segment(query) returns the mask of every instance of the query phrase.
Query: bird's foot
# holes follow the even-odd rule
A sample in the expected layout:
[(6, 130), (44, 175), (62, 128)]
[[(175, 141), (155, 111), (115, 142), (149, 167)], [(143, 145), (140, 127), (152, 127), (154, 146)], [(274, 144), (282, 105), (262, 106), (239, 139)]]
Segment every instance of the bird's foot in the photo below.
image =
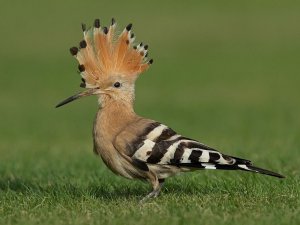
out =
[(149, 200), (151, 198), (155, 198), (160, 194), (161, 188), (160, 188), (156, 190), (154, 190), (147, 195), (142, 199), (140, 200), (140, 204), (142, 204)]
[(142, 199), (141, 199), (139, 203), (142, 204), (149, 200), (151, 198), (156, 198), (160, 193), (165, 180), (166, 179), (157, 179), (156, 175), (155, 177), (156, 179), (154, 180), (153, 185), (153, 191), (151, 192)]

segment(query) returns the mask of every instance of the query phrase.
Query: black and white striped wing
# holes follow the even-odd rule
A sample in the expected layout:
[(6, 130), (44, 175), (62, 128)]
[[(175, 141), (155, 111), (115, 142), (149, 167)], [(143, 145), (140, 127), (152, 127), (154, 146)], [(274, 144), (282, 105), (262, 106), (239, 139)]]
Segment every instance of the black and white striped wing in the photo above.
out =
[[(142, 170), (148, 170), (148, 165), (167, 165), (176, 166), (180, 168), (219, 169), (228, 170), (242, 170), (283, 178), (284, 176), (274, 172), (254, 166), (252, 165), (251, 161), (223, 154), (212, 148), (197, 141), (182, 136), (166, 126), (157, 122), (146, 122), (141, 121), (143, 124), (138, 123), (133, 126), (126, 129), (117, 136), (115, 140), (114, 145), (119, 152), (131, 158), (133, 163)], [(141, 132), (132, 132), (137, 129)]]
[(249, 164), (250, 161), (224, 155), (220, 153), (216, 150), (197, 141), (181, 136), (165, 125), (156, 122), (151, 124), (145, 128), (145, 132), (134, 140), (131, 145), (134, 150), (131, 156), (134, 159), (150, 164), (171, 165), (175, 165), (179, 167), (190, 167), (210, 169), (246, 169), (245, 164)]

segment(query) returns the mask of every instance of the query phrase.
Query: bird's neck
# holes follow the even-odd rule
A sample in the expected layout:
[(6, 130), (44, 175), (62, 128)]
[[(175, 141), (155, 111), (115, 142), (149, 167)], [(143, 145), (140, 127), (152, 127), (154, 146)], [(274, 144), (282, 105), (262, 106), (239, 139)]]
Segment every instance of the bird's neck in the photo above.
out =
[(111, 99), (107, 99), (102, 105), (99, 109), (96, 118), (94, 126), (94, 132), (98, 133), (98, 135), (101, 134), (101, 136), (105, 136), (105, 138), (110, 139), (112, 140), (125, 126), (138, 118), (138, 117), (135, 113), (133, 108), (133, 104), (131, 102), (121, 101)]

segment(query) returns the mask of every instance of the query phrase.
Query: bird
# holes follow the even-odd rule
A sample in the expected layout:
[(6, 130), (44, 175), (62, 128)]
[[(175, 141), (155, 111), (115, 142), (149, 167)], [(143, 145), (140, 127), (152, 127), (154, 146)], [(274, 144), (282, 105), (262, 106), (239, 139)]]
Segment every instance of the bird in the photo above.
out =
[(83, 38), (79, 43), (79, 47), (70, 48), (71, 55), (75, 57), (78, 62), (78, 68), (82, 82), (79, 87), (87, 89), (62, 101), (55, 107), (60, 107), (80, 98), (94, 95), (98, 97), (98, 109), (93, 126), (93, 151), (100, 156), (107, 167), (117, 175), (130, 179), (137, 179), (147, 181), (151, 184), (152, 190), (140, 202), (144, 202), (159, 195), (166, 179), (179, 173), (205, 169), (238, 170), (262, 174), (280, 178), (285, 178), (281, 174), (257, 167), (249, 160), (224, 154), (217, 150), (196, 140), (182, 136), (166, 125), (157, 121), (140, 116), (135, 113), (133, 105), (135, 97), (135, 83), (140, 74), (146, 71), (153, 63), (153, 59), (148, 59), (148, 45), (143, 43), (135, 44), (135, 36), (132, 30), (132, 23), (129, 24), (118, 34), (116, 21), (113, 17), (109, 26), (102, 26), (99, 19), (95, 19), (92, 27), (87, 28), (85, 24), (82, 24)]

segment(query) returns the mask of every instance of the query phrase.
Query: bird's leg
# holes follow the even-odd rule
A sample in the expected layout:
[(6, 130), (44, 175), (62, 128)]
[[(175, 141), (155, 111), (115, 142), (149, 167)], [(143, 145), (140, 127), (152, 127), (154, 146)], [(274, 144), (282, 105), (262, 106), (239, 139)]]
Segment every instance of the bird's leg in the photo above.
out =
[(161, 189), (165, 181), (165, 179), (158, 179), (160, 187)]
[(165, 179), (158, 179), (156, 175), (151, 173), (151, 176), (149, 176), (149, 179), (151, 183), (153, 188), (152, 192), (151, 192), (143, 198), (140, 202), (140, 203), (144, 203), (145, 202), (149, 199), (152, 198), (156, 198), (159, 194), (161, 190), (164, 180)]

